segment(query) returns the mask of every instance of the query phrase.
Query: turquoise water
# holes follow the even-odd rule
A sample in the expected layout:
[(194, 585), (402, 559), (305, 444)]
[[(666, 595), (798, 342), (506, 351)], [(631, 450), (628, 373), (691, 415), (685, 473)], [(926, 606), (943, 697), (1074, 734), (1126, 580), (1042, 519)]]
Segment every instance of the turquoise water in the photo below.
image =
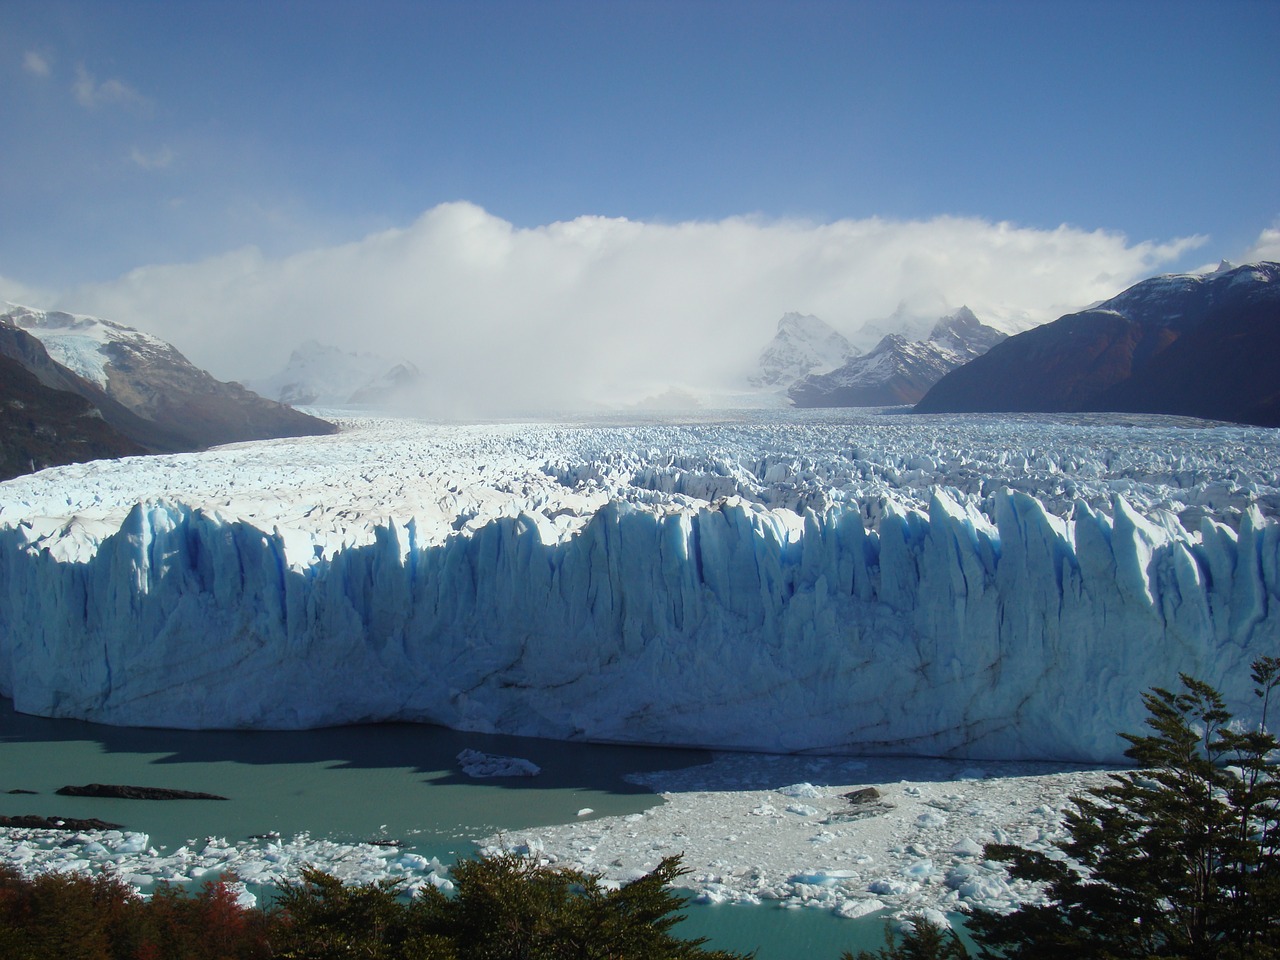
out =
[[(573, 821), (584, 807), (600, 817), (638, 813), (662, 800), (623, 779), (626, 773), (678, 768), (706, 762), (702, 751), (581, 744), (461, 733), (423, 725), (395, 724), (296, 732), (182, 731), (108, 727), (84, 722), (30, 717), (15, 713), (10, 702), (0, 700), (0, 813), (102, 819), (150, 834), (152, 845), (172, 850), (191, 840), (218, 836), (234, 842), (274, 831), (288, 837), (302, 832), (339, 840), (397, 839), (421, 854), (449, 860), (474, 853), (474, 841), (492, 833)], [(883, 932), (880, 920), (842, 920), (824, 911), (772, 907), (690, 905), (680, 935), (709, 937), (716, 948), (758, 952), (759, 960), (838, 957), (841, 950), (878, 946)], [(138, 801), (56, 796), (59, 786), (92, 782), (115, 783), (201, 791), (229, 797), (227, 801)], [(465, 748), (530, 759), (544, 770), (537, 778), (471, 780), (457, 770), (456, 754)]]

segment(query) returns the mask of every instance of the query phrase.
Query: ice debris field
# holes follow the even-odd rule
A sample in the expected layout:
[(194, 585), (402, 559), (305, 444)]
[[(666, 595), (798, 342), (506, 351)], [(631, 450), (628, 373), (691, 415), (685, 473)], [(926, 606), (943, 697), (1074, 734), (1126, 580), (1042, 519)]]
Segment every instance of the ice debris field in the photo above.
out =
[[(1070, 797), (1107, 779), (1104, 769), (1023, 762), (973, 762), (902, 758), (813, 757), (725, 753), (705, 765), (635, 776), (663, 799), (645, 813), (596, 818), (587, 809), (571, 824), (477, 838), (480, 852), (517, 852), (544, 863), (578, 868), (601, 875), (604, 886), (618, 886), (654, 868), (664, 855), (681, 854), (690, 874), (680, 882), (695, 901), (821, 909), (851, 920), (884, 912), (897, 917), (923, 913), (942, 923), (947, 913), (1003, 909), (1044, 896), (1035, 886), (1009, 881), (1002, 866), (983, 860), (982, 845), (1009, 841), (1050, 853)], [(364, 842), (342, 842), (305, 835), (232, 841), (222, 838), (192, 839), (175, 850), (158, 849), (139, 831), (0, 830), (0, 860), (26, 873), (110, 870), (147, 896), (161, 883), (200, 883), (234, 873), (240, 901), (251, 906), (265, 888), (299, 880), (303, 866), (316, 866), (348, 882), (401, 881), (409, 894), (427, 884), (450, 891), (449, 865), (410, 850)], [(529, 775), (528, 761), (504, 756), (459, 759), (474, 775)], [(869, 788), (875, 793), (852, 802), (847, 795)]]
[(1141, 726), (1140, 691), (1189, 672), (1223, 688), (1237, 710), (1248, 706), (1248, 663), (1280, 642), (1280, 440), (1276, 431), (1139, 417), (925, 417), (840, 411), (827, 414), (759, 413), (681, 422), (437, 425), (408, 420), (348, 420), (338, 436), (234, 445), (199, 454), (125, 459), (52, 469), (0, 484), (0, 690), (23, 712), (140, 726), (297, 728), (386, 719), (429, 721), (460, 729), (569, 739), (690, 745), (767, 751), (1113, 761), (1124, 747), (1116, 732)]

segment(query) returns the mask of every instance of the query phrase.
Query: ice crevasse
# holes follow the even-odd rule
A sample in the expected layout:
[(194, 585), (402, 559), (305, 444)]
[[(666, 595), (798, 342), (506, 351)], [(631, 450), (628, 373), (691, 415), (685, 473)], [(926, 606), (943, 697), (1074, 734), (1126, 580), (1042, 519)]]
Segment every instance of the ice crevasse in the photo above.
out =
[(820, 512), (772, 509), (739, 497), (675, 509), (612, 500), (597, 509), (569, 536), (557, 535), (543, 514), (517, 512), (441, 537), (419, 537), (419, 519), (386, 519), (366, 542), (292, 563), (286, 534), (172, 499), (142, 501), (85, 556), (69, 560), (39, 545), (20, 524), (0, 528), (0, 691), (25, 712), (142, 726), (302, 728), (365, 721), (411, 718), (471, 730), (563, 738), (791, 751), (894, 753), (1006, 758), (1118, 759), (1125, 745), (1116, 732), (1142, 730), (1141, 691), (1191, 673), (1221, 687), (1237, 709), (1249, 706), (1249, 662), (1280, 653), (1280, 525), (1250, 507), (1235, 530), (1206, 517), (1194, 533), (1144, 518), (1117, 494), (1106, 513), (1078, 502), (1069, 520), (1053, 515), (1033, 496), (1008, 489), (994, 495), (985, 514), (939, 490), (924, 509), (890, 508), (870, 531), (856, 502), (831, 504)]

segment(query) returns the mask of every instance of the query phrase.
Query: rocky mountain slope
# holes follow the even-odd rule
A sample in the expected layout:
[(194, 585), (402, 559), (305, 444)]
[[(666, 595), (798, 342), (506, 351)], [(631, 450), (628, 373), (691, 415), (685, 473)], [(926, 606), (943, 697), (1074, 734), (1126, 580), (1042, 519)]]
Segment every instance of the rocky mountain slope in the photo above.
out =
[(22, 364), (45, 386), (78, 394), (99, 410), (106, 423), (149, 452), (174, 452), (195, 450), (229, 442), (333, 433), (335, 426), (254, 394), (238, 384), (221, 382), (188, 361), (172, 344), (109, 320), (9, 305), (0, 318), (0, 353)]
[(838, 407), (896, 405), (915, 403), (946, 373), (980, 355), (1005, 338), (1005, 334), (984, 324), (965, 306), (940, 319), (927, 339), (911, 342), (900, 334), (887, 335), (867, 354), (854, 357), (830, 373), (810, 375), (793, 384), (787, 394), (799, 407)]
[(46, 386), (20, 362), (7, 355), (0, 355), (0, 481), (48, 467), (99, 459), (111, 459), (146, 452), (143, 448), (108, 424), (94, 405), (75, 393)]
[(1096, 306), (1015, 336), (939, 381), (915, 408), (919, 412), (1024, 411), (1102, 411), (1164, 413), (1280, 427), (1280, 263), (1263, 262), (1202, 274), (1167, 275), (1147, 280)]

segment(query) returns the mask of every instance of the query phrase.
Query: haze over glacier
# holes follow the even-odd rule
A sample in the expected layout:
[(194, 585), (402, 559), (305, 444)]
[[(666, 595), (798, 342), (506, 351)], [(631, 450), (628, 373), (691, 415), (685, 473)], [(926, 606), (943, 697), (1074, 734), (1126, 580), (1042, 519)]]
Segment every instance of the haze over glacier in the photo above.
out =
[(347, 421), (342, 435), (236, 445), (202, 453), (86, 463), (16, 479), (0, 487), (0, 691), (25, 712), (137, 725), (292, 728), (394, 718), (548, 737), (795, 750), (1114, 760), (1124, 747), (1113, 731), (1139, 728), (1137, 692), (1189, 672), (1221, 686), (1242, 707), (1248, 662), (1280, 641), (1280, 440), (1273, 431), (1152, 418), (1050, 417), (915, 417), (844, 413), (744, 414), (693, 422), (437, 425), (408, 420)]

